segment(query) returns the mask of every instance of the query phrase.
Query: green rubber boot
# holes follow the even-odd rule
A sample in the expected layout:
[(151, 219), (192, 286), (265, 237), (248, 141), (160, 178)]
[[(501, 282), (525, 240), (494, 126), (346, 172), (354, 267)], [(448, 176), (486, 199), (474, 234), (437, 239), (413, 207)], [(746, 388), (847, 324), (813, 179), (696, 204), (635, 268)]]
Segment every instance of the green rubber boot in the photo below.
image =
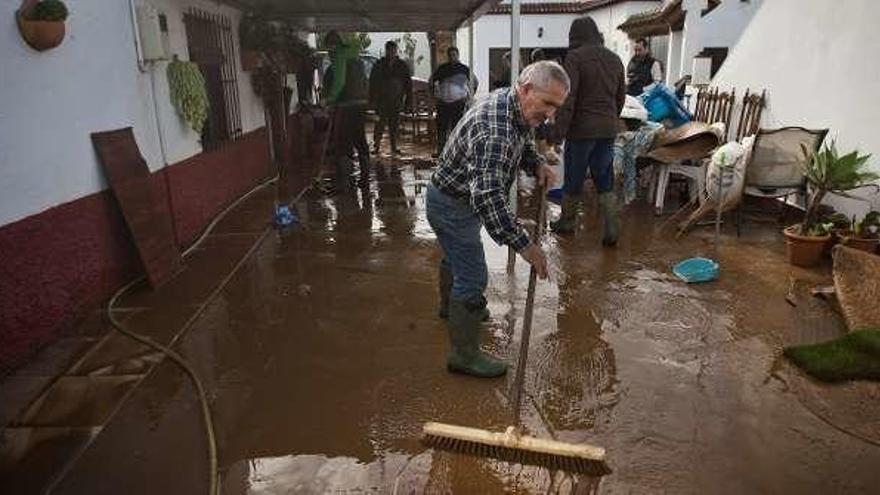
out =
[[(439, 304), (438, 317), (442, 319), (447, 319), (449, 315), (449, 305), (450, 295), (453, 283), (453, 274), (442, 263), (439, 268), (438, 281)], [(488, 321), (490, 318), (490, 313), (487, 307), (485, 298), (483, 298), (480, 310), (480, 315), (481, 321)]]
[(438, 282), (439, 304), (438, 317), (442, 319), (447, 319), (449, 315), (449, 298), (453, 283), (453, 276), (450, 270), (442, 264), (439, 266)]
[(600, 210), (604, 225), (603, 230), (603, 236), (602, 245), (610, 247), (616, 246), (618, 242), (620, 226), (619, 207), (615, 192), (612, 191), (599, 194), (599, 200)]
[(507, 370), (506, 364), (491, 357), (481, 351), (479, 347), (481, 311), (479, 307), (471, 309), (463, 302), (450, 299), (448, 326), (450, 341), (450, 348), (447, 358), (447, 369), (451, 372), (461, 373), (477, 377), (488, 378), (503, 376)]
[(555, 221), (551, 221), (549, 225), (551, 229), (554, 233), (562, 235), (573, 234), (575, 230), (577, 218), (577, 198), (567, 195), (563, 197), (562, 206), (562, 211), (559, 219)]

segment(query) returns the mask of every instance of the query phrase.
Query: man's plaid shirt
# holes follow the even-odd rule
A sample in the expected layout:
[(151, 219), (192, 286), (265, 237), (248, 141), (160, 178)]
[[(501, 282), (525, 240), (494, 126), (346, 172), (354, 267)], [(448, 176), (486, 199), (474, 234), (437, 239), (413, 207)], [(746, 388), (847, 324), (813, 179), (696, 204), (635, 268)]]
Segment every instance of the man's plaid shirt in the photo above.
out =
[(521, 251), (530, 244), (529, 237), (511, 212), (508, 203), (509, 191), (517, 175), (517, 165), (531, 175), (543, 160), (535, 151), (531, 130), (524, 120), (515, 89), (507, 88), (495, 91), (481, 100), (466, 113), (453, 130), (439, 159), (438, 167), (432, 177), (432, 182), (440, 191), (457, 198), (466, 198), (495, 242), (513, 247), (516, 251)]

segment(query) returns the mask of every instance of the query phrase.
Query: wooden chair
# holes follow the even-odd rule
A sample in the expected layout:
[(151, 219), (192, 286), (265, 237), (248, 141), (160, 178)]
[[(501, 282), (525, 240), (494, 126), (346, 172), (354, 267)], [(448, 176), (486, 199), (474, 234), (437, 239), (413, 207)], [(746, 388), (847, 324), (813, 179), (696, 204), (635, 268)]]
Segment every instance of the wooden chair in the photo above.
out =
[(762, 90), (760, 96), (756, 93), (750, 94), (748, 88), (742, 101), (742, 107), (739, 118), (735, 140), (740, 143), (744, 137), (757, 134), (760, 127), (760, 121), (765, 104), (766, 90)]
[[(672, 176), (677, 176), (686, 181), (691, 202), (699, 202), (702, 197), (700, 193), (703, 189), (705, 184), (705, 167), (702, 159), (682, 161), (667, 165), (656, 164), (657, 172), (654, 185), (655, 193), (655, 210), (658, 215), (662, 214), (665, 202), (664, 197)], [(724, 133), (721, 137), (721, 144), (727, 141), (730, 131), (732, 114), (736, 101), (736, 88), (723, 92), (718, 88), (705, 88), (698, 91), (694, 117), (695, 121), (711, 124), (720, 122), (724, 124)]]
[(697, 101), (694, 116), (694, 120), (710, 124), (721, 122), (725, 124), (725, 132), (724, 141), (728, 139), (730, 133), (731, 119), (736, 100), (736, 93), (735, 88), (730, 90), (730, 92), (721, 92), (719, 88), (705, 89), (700, 90), (697, 96)]
[[(829, 129), (811, 130), (800, 127), (786, 127), (773, 130), (760, 129), (756, 134), (755, 140), (746, 173), (743, 195), (761, 198), (780, 199), (780, 219), (785, 211), (785, 204), (790, 195), (806, 193), (806, 181), (804, 177), (803, 166), (804, 158), (801, 145), (812, 151), (818, 151)], [(741, 235), (743, 214), (742, 200), (737, 208), (737, 236)]]
[(414, 142), (424, 142), (433, 143), (435, 139), (435, 105), (433, 99), (428, 91), (417, 89), (413, 91), (412, 108), (408, 111), (403, 113), (403, 118), (411, 124), (412, 133)]

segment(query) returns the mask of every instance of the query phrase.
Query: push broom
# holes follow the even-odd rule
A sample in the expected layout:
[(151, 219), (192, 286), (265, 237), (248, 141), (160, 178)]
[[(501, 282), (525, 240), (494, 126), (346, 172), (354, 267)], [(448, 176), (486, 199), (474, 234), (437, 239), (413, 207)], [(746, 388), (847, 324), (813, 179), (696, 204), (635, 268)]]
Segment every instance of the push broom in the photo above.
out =
[[(427, 446), (441, 450), (479, 457), (493, 458), (503, 461), (592, 476), (601, 476), (612, 472), (605, 460), (605, 448), (585, 444), (575, 444), (524, 435), (521, 420), (521, 399), (529, 348), (537, 274), (533, 266), (530, 271), (519, 357), (514, 384), (512, 407), (513, 424), (503, 432), (495, 432), (481, 429), (428, 421), (423, 427), (422, 442)], [(546, 201), (542, 193), (537, 195), (539, 199), (535, 243), (540, 242), (544, 232), (546, 209)]]

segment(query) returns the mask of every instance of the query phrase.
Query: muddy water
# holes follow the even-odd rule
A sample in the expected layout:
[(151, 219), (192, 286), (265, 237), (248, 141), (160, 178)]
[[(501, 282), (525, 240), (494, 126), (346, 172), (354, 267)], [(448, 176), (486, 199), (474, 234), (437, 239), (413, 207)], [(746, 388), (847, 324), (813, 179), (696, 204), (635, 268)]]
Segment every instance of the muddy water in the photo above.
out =
[[(802, 293), (824, 274), (791, 271), (785, 263), (775, 230), (751, 225), (745, 238), (725, 237), (721, 256), (723, 279), (705, 286), (686, 286), (671, 277), (670, 265), (686, 257), (711, 253), (710, 237), (701, 231), (676, 243), (647, 208), (629, 208), (619, 249), (600, 249), (596, 218), (589, 212), (575, 238), (546, 240), (553, 276), (538, 286), (523, 415), (526, 427), (533, 435), (606, 446), (614, 473), (600, 480), (434, 452), (417, 442), (422, 422), (433, 420), (499, 430), (509, 423), (512, 373), (506, 379), (480, 380), (448, 374), (443, 367), (446, 343), (443, 321), (436, 319), (436, 247), (424, 214), (424, 186), (429, 172), (412, 166), (388, 166), (368, 190), (328, 198), (314, 194), (299, 206), (302, 229), (266, 239), (180, 342), (180, 351), (192, 360), (211, 391), (219, 445), (223, 494), (347, 493), (873, 493), (880, 484), (880, 416), (867, 405), (851, 415), (841, 413), (855, 398), (877, 393), (875, 387), (827, 392), (777, 360), (780, 345), (831, 337), (843, 331), (832, 312)], [(202, 432), (190, 386), (166, 362), (134, 394), (57, 489), (61, 493), (195, 493), (205, 488)], [(486, 348), (515, 364), (528, 271), (520, 260), (514, 277), (505, 272), (507, 251), (486, 240), (490, 279)], [(799, 302), (797, 309), (783, 302), (792, 277), (798, 280)]]

